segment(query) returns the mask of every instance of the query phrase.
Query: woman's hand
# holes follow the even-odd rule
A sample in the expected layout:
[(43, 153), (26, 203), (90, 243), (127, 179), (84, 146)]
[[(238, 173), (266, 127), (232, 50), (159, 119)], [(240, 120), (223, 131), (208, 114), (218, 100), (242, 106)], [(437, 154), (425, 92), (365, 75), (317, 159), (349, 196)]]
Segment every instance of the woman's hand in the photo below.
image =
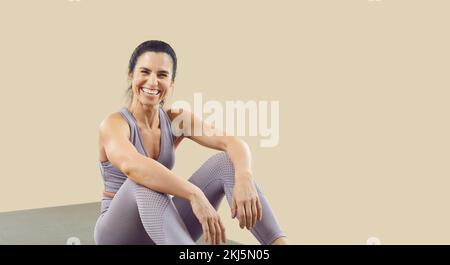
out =
[(209, 243), (212, 245), (220, 244), (220, 242), (226, 243), (225, 228), (221, 220), (219, 215), (215, 209), (210, 203), (202, 191), (199, 189), (194, 195), (190, 201), (192, 208), (193, 212), (201, 224), (203, 229), (204, 237), (205, 242)]
[(262, 209), (259, 197), (256, 188), (255, 184), (251, 177), (252, 176), (235, 176), (235, 184), (233, 192), (231, 212), (232, 218), (235, 218), (237, 214), (239, 219), (239, 224), (242, 230), (245, 226), (249, 230), (253, 228), (257, 220), (261, 220), (262, 216)]

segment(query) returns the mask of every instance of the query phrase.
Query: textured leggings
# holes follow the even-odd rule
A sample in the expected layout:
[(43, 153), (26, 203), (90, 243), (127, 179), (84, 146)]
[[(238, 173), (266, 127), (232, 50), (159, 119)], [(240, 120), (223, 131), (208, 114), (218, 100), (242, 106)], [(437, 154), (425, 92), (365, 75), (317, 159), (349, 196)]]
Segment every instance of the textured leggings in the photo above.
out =
[[(112, 199), (106, 198), (102, 200), (101, 213), (95, 225), (94, 236), (95, 244), (156, 244), (160, 245), (167, 244), (171, 245), (194, 244), (202, 234), (202, 227), (193, 212), (189, 201), (158, 192), (152, 190), (127, 179)], [(221, 152), (208, 159), (191, 177), (189, 181), (201, 189), (213, 207), (217, 209), (225, 194), (230, 207), (234, 183), (234, 167), (226, 153)], [(262, 220), (258, 220), (255, 225), (250, 231), (261, 244), (269, 244), (278, 237), (285, 235), (278, 224), (266, 199), (256, 184), (262, 208)]]

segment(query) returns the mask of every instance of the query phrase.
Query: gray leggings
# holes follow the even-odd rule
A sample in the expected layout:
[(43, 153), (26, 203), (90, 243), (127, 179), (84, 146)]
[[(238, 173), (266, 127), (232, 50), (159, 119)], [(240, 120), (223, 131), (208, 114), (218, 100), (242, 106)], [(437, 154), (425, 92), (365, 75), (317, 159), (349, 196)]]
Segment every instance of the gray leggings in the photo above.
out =
[[(202, 234), (202, 227), (193, 212), (189, 201), (151, 190), (127, 178), (113, 198), (103, 198), (100, 216), (96, 222), (94, 236), (96, 244), (156, 244), (160, 245), (167, 244), (171, 245), (194, 244)], [(234, 182), (234, 167), (226, 153), (222, 152), (208, 159), (191, 177), (189, 181), (201, 189), (213, 207), (217, 209), (225, 194), (229, 205), (231, 205)], [(262, 220), (256, 222), (256, 224), (250, 231), (261, 244), (269, 244), (277, 238), (284, 235), (267, 201), (257, 185), (258, 193), (262, 207)]]

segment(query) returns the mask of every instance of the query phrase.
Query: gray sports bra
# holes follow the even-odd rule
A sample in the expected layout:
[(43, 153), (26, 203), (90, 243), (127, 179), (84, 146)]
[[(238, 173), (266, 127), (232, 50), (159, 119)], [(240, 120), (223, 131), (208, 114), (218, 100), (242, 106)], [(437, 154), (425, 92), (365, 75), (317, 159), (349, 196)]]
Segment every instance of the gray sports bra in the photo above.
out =
[[(161, 108), (159, 109), (160, 127), (161, 134), (159, 158), (156, 160), (169, 169), (172, 169), (175, 161), (174, 146), (175, 137), (171, 127), (171, 122), (166, 112)], [(117, 168), (112, 165), (109, 161), (100, 162), (100, 168), (104, 183), (104, 191), (116, 193), (127, 178), (127, 176)], [(138, 152), (147, 157), (149, 157), (144, 147), (141, 135), (135, 119), (129, 111), (127, 107), (123, 107), (120, 111), (121, 115), (125, 118), (129, 125), (130, 129), (130, 141), (136, 148)]]

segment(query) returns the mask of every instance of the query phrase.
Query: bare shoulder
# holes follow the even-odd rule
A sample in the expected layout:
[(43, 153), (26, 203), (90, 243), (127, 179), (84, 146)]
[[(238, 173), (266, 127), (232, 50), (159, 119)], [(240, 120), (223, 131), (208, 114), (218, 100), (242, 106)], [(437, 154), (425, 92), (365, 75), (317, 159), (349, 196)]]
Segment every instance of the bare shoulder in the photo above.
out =
[(99, 131), (100, 135), (109, 134), (112, 132), (115, 133), (123, 133), (127, 135), (129, 134), (129, 128), (128, 124), (121, 114), (119, 112), (115, 112), (110, 114), (102, 120), (99, 127)]
[(174, 111), (170, 108), (166, 110), (165, 111), (172, 122), (175, 118), (176, 118), (181, 115), (186, 116), (190, 116), (192, 115), (190, 111), (183, 109), (182, 108), (176, 111)]
[[(184, 135), (182, 131), (184, 128), (184, 121), (186, 116), (190, 116), (192, 115), (188, 110), (180, 109), (176, 111), (172, 111), (174, 110), (170, 109), (165, 110), (171, 122), (178, 118), (180, 122), (176, 127), (178, 128), (176, 129), (175, 130), (177, 135), (175, 141), (175, 147), (177, 147), (181, 142), (183, 138), (184, 140)], [(177, 131), (177, 130), (181, 130), (181, 131)]]

